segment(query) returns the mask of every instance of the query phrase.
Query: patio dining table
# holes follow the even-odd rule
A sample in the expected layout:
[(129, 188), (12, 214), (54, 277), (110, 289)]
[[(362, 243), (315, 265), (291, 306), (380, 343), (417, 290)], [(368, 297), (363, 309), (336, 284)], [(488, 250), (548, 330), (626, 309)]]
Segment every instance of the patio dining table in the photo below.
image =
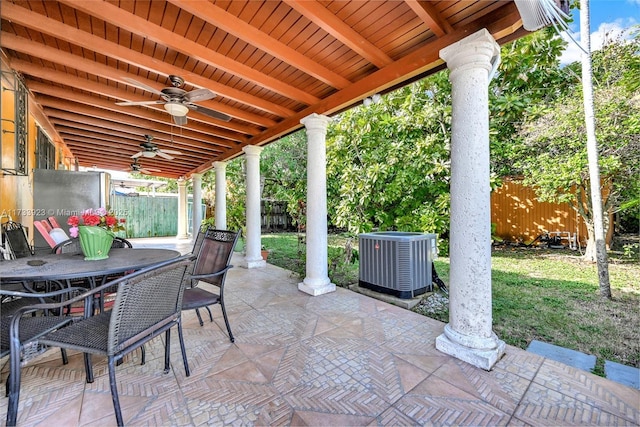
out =
[(82, 279), (88, 280), (91, 287), (99, 286), (105, 278), (113, 275), (137, 270), (157, 264), (181, 256), (180, 252), (168, 249), (140, 248), (114, 248), (109, 253), (109, 257), (103, 260), (91, 261), (84, 260), (84, 254), (50, 254), (0, 262), (0, 284), (21, 282), (28, 291), (31, 283), (45, 281), (69, 282), (73, 280)]

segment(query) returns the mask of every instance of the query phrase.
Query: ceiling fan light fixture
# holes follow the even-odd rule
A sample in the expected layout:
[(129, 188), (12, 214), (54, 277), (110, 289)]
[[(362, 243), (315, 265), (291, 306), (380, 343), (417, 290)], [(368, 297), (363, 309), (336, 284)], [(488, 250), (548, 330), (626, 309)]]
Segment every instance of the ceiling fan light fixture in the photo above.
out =
[(150, 157), (155, 157), (156, 153), (152, 151), (143, 151), (142, 154), (143, 157), (152, 158)]
[(186, 116), (189, 110), (187, 107), (179, 103), (173, 102), (168, 102), (164, 104), (164, 109), (172, 115), (181, 117)]

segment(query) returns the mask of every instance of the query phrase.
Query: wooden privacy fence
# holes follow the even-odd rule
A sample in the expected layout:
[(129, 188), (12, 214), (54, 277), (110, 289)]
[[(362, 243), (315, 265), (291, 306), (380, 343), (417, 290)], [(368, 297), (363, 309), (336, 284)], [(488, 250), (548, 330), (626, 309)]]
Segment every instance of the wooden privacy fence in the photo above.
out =
[(287, 202), (283, 201), (263, 200), (261, 202), (261, 226), (264, 231), (285, 230), (291, 230), (295, 229), (291, 216), (287, 213)]
[[(118, 217), (126, 217), (126, 232), (117, 233), (123, 237), (132, 238), (176, 236), (177, 230), (178, 200), (176, 196), (165, 196), (156, 194), (155, 196), (140, 196), (136, 197), (120, 195), (111, 195), (111, 209), (116, 212)], [(286, 209), (286, 202), (262, 200), (261, 205), (261, 219), (262, 229), (266, 231), (283, 230), (289, 230), (294, 229), (291, 218)], [(192, 217), (192, 200), (188, 198), (187, 205), (188, 230), (191, 231)], [(207, 210), (203, 204), (203, 219), (208, 215), (213, 215), (213, 210)]]
[(111, 209), (119, 214), (118, 216), (126, 218), (126, 238), (177, 236), (177, 225), (178, 203), (177, 197), (170, 197), (156, 196), (152, 197), (144, 196), (135, 197), (116, 195), (111, 195)]
[(584, 245), (587, 239), (587, 229), (581, 217), (566, 203), (551, 203), (538, 201), (533, 189), (511, 180), (505, 180), (502, 185), (491, 194), (491, 222), (496, 226), (494, 234), (507, 241), (521, 241), (527, 243), (532, 241), (542, 234), (548, 232), (566, 232), (577, 235), (577, 242)]

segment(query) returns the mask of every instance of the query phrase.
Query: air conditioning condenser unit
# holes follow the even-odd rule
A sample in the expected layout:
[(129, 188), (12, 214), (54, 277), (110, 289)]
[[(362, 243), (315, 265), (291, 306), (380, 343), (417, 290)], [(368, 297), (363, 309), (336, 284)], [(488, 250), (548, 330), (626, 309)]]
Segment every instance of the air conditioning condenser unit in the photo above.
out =
[(436, 234), (429, 234), (413, 232), (373, 232), (359, 235), (359, 286), (379, 292), (396, 296), (403, 299), (409, 299), (421, 294), (432, 291), (432, 263), (436, 255)]

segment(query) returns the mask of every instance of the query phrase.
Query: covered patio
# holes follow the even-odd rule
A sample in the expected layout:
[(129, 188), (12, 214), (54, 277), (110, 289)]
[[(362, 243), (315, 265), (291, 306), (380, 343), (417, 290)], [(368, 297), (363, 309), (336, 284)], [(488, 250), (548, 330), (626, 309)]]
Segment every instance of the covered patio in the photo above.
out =
[[(177, 343), (172, 343), (172, 372), (163, 375), (163, 338), (156, 338), (147, 349), (147, 364), (140, 367), (140, 351), (133, 352), (116, 371), (125, 425), (353, 425), (488, 425), (637, 425), (640, 421), (640, 391), (510, 346), (489, 373), (436, 350), (434, 343), (445, 327), (443, 323), (346, 289), (315, 297), (297, 291), (297, 278), (290, 272), (269, 264), (261, 269), (232, 268), (227, 278), (227, 307), (236, 341), (230, 344), (218, 305), (214, 307), (214, 322), (200, 327), (193, 311), (184, 313), (185, 340), (192, 376), (185, 377)], [(115, 425), (105, 359), (95, 358), (96, 382), (87, 385), (81, 354), (71, 355), (69, 365), (63, 365), (58, 351), (54, 348), (23, 368), (18, 426), (54, 425), (77, 426)], [(5, 420), (6, 405), (1, 406), (0, 419)], [(2, 381), (6, 380), (6, 362), (2, 369)], [(172, 244), (158, 241), (154, 247)], [(241, 261), (236, 253), (233, 262)]]
[[(93, 166), (133, 170), (132, 157), (166, 177), (179, 178), (179, 238), (186, 240), (186, 188), (191, 180), (195, 207), (201, 202), (202, 172), (216, 169), (216, 228), (226, 228), (225, 162), (246, 155), (246, 256), (236, 259), (228, 280), (227, 304), (237, 341), (231, 344), (219, 324), (199, 326), (192, 313), (185, 313), (188, 352), (193, 375), (186, 379), (179, 363), (169, 375), (158, 374), (162, 348), (159, 339), (149, 353), (148, 365), (140, 368), (136, 352), (119, 369), (120, 392), (126, 424), (185, 425), (218, 424), (256, 425), (573, 424), (639, 424), (638, 391), (510, 347), (492, 332), (489, 181), (488, 84), (499, 64), (499, 46), (531, 31), (514, 1), (352, 1), (214, 2), (173, 0), (165, 2), (13, 1), (2, 3), (2, 76), (13, 75), (15, 86), (3, 91), (3, 97), (16, 91), (16, 126), (15, 153), (22, 153), (21, 162), (3, 168), (2, 207), (28, 213), (34, 202), (25, 197), (36, 151), (34, 129), (55, 145), (55, 167)], [(448, 67), (452, 86), (451, 179), (451, 319), (447, 325), (332, 285), (327, 273), (326, 134), (330, 116)], [(303, 127), (308, 139), (306, 276), (302, 280), (264, 262), (260, 255), (259, 192), (261, 147)], [(99, 425), (114, 424), (105, 364), (96, 367), (97, 382), (86, 385), (80, 356), (64, 367), (54, 351), (24, 368), (18, 422), (22, 424)], [(157, 154), (158, 150), (178, 151), (173, 160)], [(194, 209), (193, 224), (200, 224), (199, 209)]]
[[(2, 3), (2, 30), (3, 104), (13, 97), (15, 106), (7, 120), (15, 123), (13, 148), (10, 136), (2, 139), (17, 161), (3, 168), (2, 205), (19, 213), (33, 210), (33, 200), (22, 196), (33, 170), (29, 165), (36, 153), (46, 152), (55, 144), (53, 169), (83, 166), (128, 170), (153, 167), (160, 176), (178, 178), (178, 238), (188, 238), (186, 205), (188, 180), (193, 188), (193, 224), (201, 224), (202, 173), (215, 168), (215, 227), (227, 229), (226, 162), (243, 154), (246, 159), (246, 255), (240, 265), (252, 270), (266, 265), (260, 253), (260, 156), (263, 146), (303, 127), (307, 135), (306, 274), (297, 289), (314, 297), (336, 291), (328, 275), (327, 236), (326, 139), (331, 116), (448, 67), (452, 86), (452, 117), (450, 142), (451, 164), (451, 320), (435, 343), (437, 349), (488, 371), (503, 354), (506, 345), (493, 333), (491, 315), (488, 86), (500, 63), (500, 46), (551, 23), (563, 2), (553, 0), (481, 1), (349, 1), (213, 2), (180, 0), (104, 2), (73, 0), (15, 0)], [(17, 220), (30, 226), (34, 218), (22, 214)]]

